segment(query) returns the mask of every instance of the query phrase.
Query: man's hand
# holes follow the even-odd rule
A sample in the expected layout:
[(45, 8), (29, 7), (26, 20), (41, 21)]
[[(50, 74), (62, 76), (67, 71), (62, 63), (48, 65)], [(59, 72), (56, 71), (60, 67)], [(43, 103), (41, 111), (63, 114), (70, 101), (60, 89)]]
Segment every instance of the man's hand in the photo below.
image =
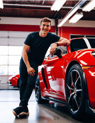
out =
[(70, 41), (64, 38), (63, 45), (65, 46), (69, 46), (70, 45)]
[(50, 52), (51, 56), (54, 55), (55, 51), (56, 53), (57, 44), (55, 43), (53, 43), (50, 49)]
[(32, 77), (33, 76), (35, 75), (35, 71), (34, 68), (30, 67), (28, 68), (27, 69), (28, 75), (29, 73)]

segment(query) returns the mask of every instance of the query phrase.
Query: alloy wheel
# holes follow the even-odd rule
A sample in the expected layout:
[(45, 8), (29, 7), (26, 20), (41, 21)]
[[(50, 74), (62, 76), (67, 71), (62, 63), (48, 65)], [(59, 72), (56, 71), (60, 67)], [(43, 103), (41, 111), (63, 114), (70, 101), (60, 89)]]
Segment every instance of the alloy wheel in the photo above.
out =
[(82, 85), (81, 76), (78, 70), (75, 69), (71, 70), (71, 71), (69, 75), (69, 80), (67, 84), (67, 101), (70, 107), (70, 109), (72, 113), (77, 113), (79, 109), (81, 104), (82, 92)]

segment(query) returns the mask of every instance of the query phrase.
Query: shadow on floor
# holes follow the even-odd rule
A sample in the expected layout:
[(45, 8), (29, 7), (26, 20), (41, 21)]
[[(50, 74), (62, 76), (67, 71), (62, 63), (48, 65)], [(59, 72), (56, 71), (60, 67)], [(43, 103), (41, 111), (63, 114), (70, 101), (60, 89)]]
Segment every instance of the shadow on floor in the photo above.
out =
[(73, 119), (70, 115), (69, 111), (68, 111), (67, 107), (62, 104), (57, 103), (54, 103), (50, 104), (43, 104), (41, 105), (45, 105), (43, 106), (55, 112), (61, 116), (67, 118), (69, 118), (72, 122), (79, 123), (95, 123), (95, 115), (93, 115), (85, 113), (82, 120), (80, 121)]

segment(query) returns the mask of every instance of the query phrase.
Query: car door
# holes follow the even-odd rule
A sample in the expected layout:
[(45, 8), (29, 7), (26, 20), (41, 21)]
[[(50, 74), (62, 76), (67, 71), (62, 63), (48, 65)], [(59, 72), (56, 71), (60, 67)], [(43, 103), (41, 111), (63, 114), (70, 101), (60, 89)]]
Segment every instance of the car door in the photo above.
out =
[(59, 57), (55, 55), (52, 57), (50, 55), (45, 63), (44, 69), (46, 81), (47, 83), (49, 93), (52, 94), (53, 98), (55, 96), (57, 98), (60, 96), (64, 98), (65, 96), (65, 87), (64, 89), (65, 85), (64, 81), (65, 75), (64, 65), (65, 55), (67, 54), (63, 54), (61, 58), (57, 58)]

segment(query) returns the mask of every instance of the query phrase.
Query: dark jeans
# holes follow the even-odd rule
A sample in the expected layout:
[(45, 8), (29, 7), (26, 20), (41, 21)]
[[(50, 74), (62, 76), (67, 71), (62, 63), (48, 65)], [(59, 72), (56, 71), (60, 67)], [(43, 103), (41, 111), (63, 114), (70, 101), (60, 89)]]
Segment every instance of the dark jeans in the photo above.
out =
[(27, 69), (25, 64), (22, 58), (21, 57), (20, 64), (20, 105), (24, 107), (26, 107), (28, 105), (28, 101), (32, 93), (33, 89), (35, 85), (35, 83), (38, 73), (38, 65), (37, 64), (32, 62), (30, 63), (31, 67), (33, 67), (35, 71), (35, 75), (34, 76), (30, 76), (27, 72)]

